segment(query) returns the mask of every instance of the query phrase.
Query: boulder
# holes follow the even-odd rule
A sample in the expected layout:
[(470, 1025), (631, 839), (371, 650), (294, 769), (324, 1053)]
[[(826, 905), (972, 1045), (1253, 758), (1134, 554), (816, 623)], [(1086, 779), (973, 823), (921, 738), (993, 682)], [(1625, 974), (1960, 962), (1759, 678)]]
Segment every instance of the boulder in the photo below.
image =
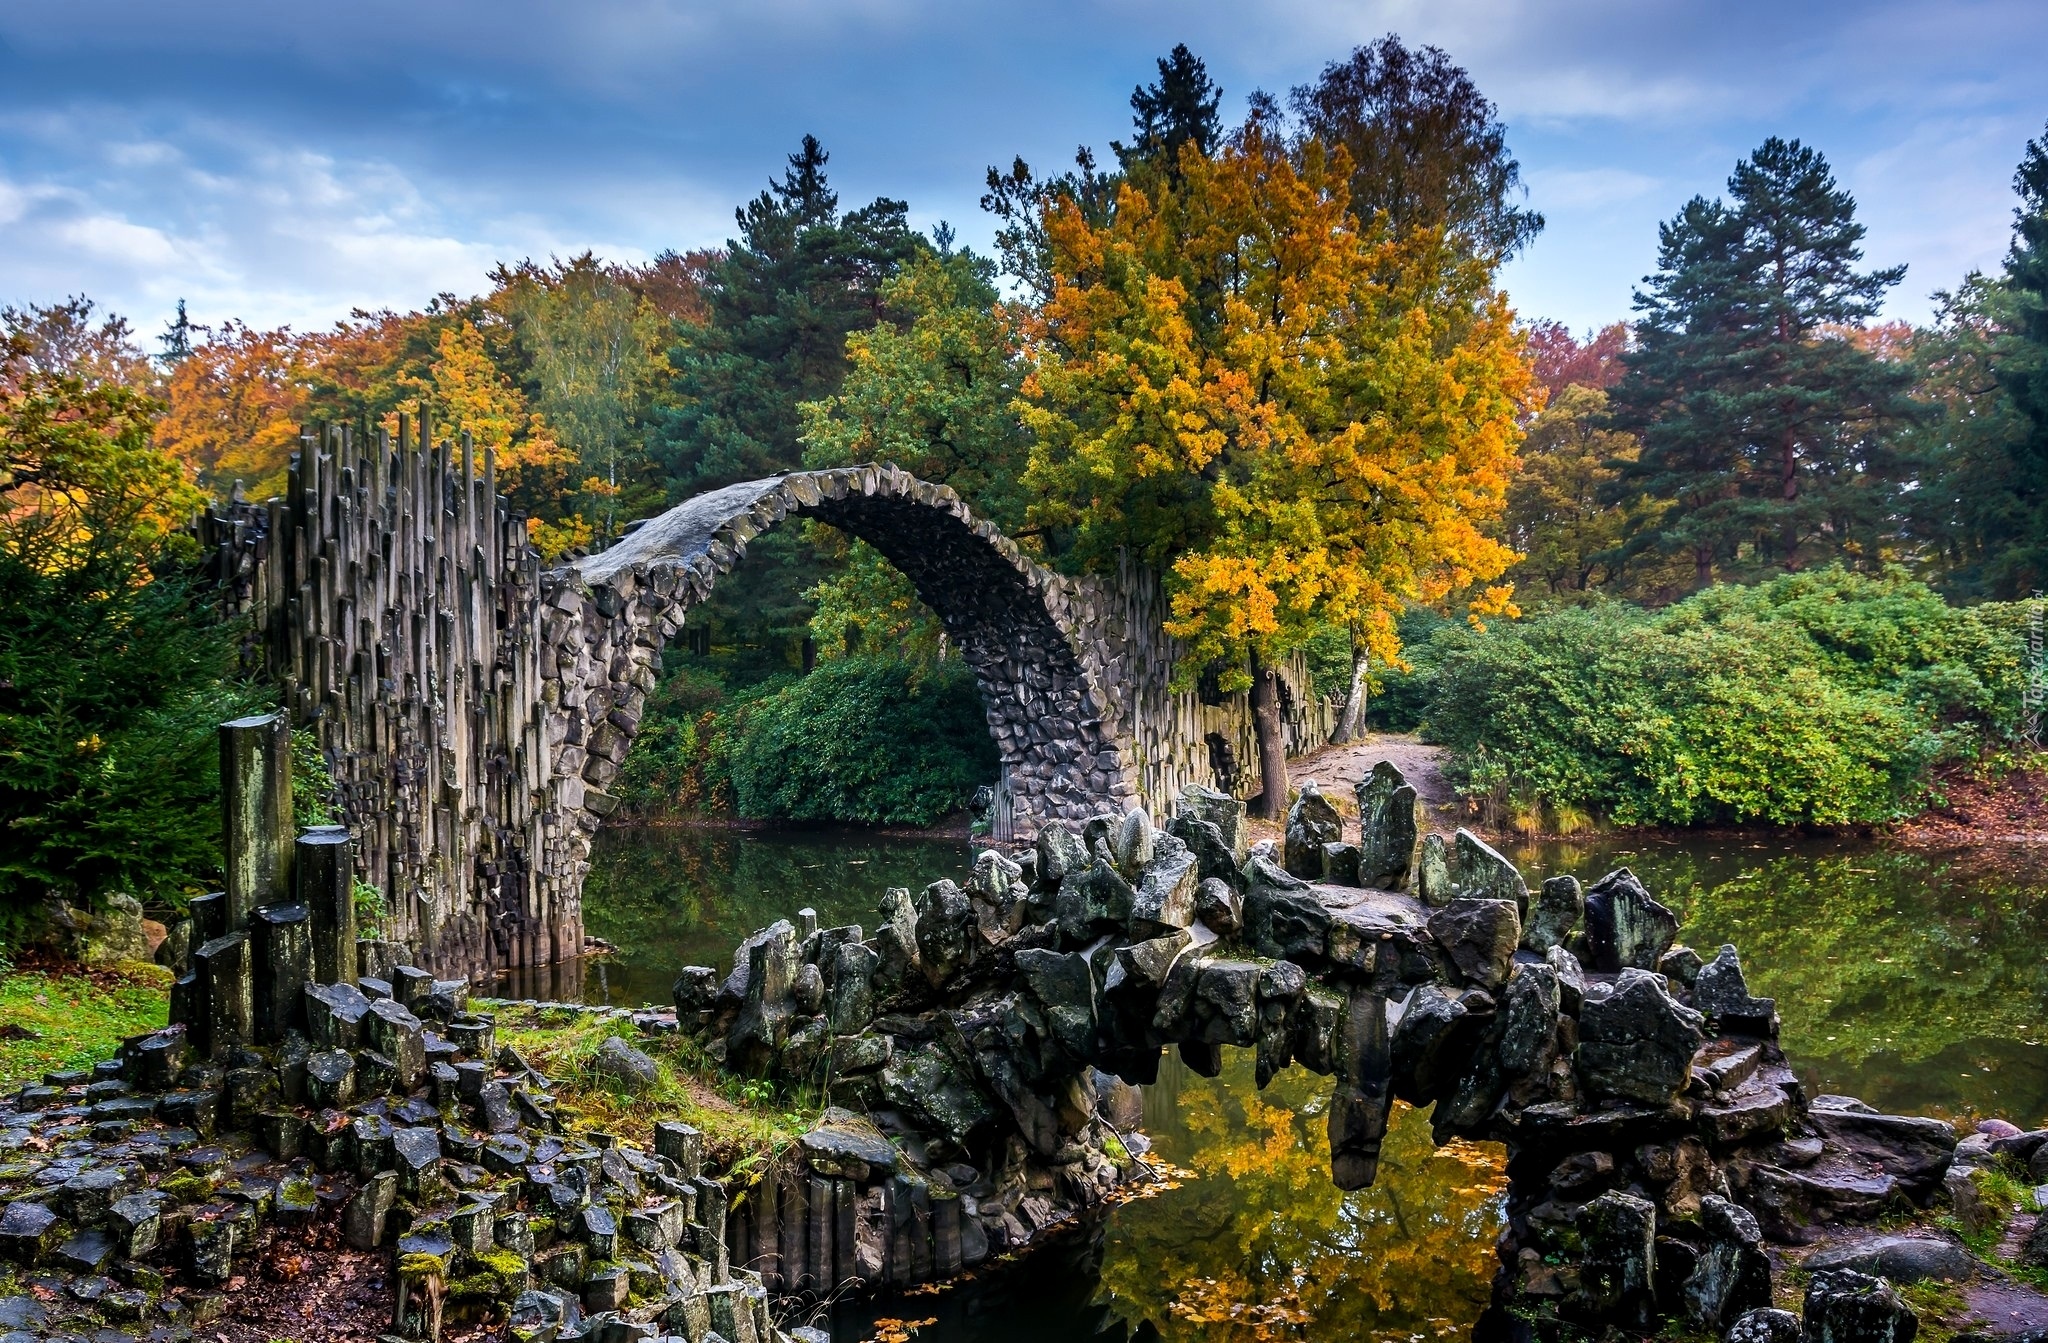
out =
[(1754, 1216), (1740, 1206), (1710, 1193), (1700, 1200), (1699, 1223), (1707, 1241), (1679, 1291), (1688, 1320), (1702, 1329), (1718, 1332), (1753, 1310), (1770, 1306), (1772, 1299), (1771, 1266), (1762, 1246), (1762, 1232)]
[(1133, 892), (1129, 931), (1133, 937), (1148, 938), (1187, 928), (1194, 921), (1197, 889), (1200, 883), (1199, 864), (1193, 852), (1182, 841), (1170, 835), (1149, 837), (1146, 846), (1151, 855), (1141, 869)]
[(1355, 789), (1360, 820), (1359, 863), (1358, 881), (1364, 886), (1398, 891), (1407, 884), (1415, 864), (1419, 830), (1420, 805), (1416, 791), (1393, 764), (1381, 760)]
[(1152, 860), (1157, 833), (1148, 812), (1142, 807), (1132, 807), (1120, 821), (1111, 840), (1112, 859), (1119, 872), (1134, 881)]
[(1766, 1307), (1751, 1310), (1745, 1313), (1730, 1326), (1725, 1336), (1725, 1343), (1800, 1343), (1802, 1325), (1799, 1316), (1789, 1311)]
[(1242, 880), (1239, 860), (1218, 826), (1188, 812), (1181, 812), (1169, 823), (1168, 833), (1185, 845), (1195, 856), (1198, 874), (1203, 880), (1218, 879), (1234, 886)]
[(864, 942), (843, 943), (836, 949), (826, 1002), (826, 1010), (831, 1029), (837, 1034), (853, 1034), (863, 1030), (874, 1017), (875, 1008), (874, 979), (880, 959), (875, 950)]
[(1219, 878), (1205, 876), (1197, 886), (1194, 905), (1196, 918), (1220, 936), (1229, 937), (1236, 935), (1242, 927), (1242, 900), (1236, 889), (1228, 882)]
[(1918, 1318), (1884, 1279), (1845, 1269), (1816, 1272), (1808, 1283), (1804, 1304), (1803, 1343), (1909, 1343), (1917, 1336)]
[(1037, 883), (1044, 889), (1057, 889), (1068, 876), (1087, 867), (1091, 860), (1087, 849), (1079, 836), (1059, 824), (1048, 824), (1040, 830), (1035, 842)]
[(976, 921), (974, 908), (966, 893), (949, 879), (943, 879), (926, 887), (916, 900), (916, 937), (919, 961), (927, 982), (934, 986), (943, 984), (972, 962), (975, 952)]
[(1518, 869), (1506, 858), (1469, 831), (1461, 828), (1456, 832), (1453, 848), (1452, 884), (1456, 894), (1467, 898), (1505, 900), (1513, 901), (1519, 913), (1527, 911), (1529, 890)]
[(1099, 858), (1083, 868), (1069, 872), (1062, 881), (1056, 899), (1057, 918), (1062, 939), (1070, 945), (1084, 945), (1101, 932), (1122, 928), (1132, 917), (1136, 893), (1108, 861)]
[(616, 1036), (611, 1036), (604, 1041), (592, 1059), (590, 1067), (597, 1075), (622, 1085), (626, 1090), (636, 1093), (645, 1093), (659, 1083), (659, 1068), (651, 1057)]
[(133, 895), (117, 893), (105, 896), (78, 935), (77, 958), (90, 967), (113, 966), (126, 962), (150, 963), (152, 956), (148, 937), (144, 927), (144, 908)]
[(1303, 781), (1298, 796), (1286, 815), (1283, 866), (1289, 874), (1312, 881), (1324, 879), (1323, 845), (1341, 841), (1342, 824), (1340, 814), (1321, 792), (1316, 780)]
[(716, 971), (710, 967), (685, 966), (672, 983), (672, 1000), (678, 1014), (679, 1022), (686, 1023), (694, 1019), (697, 1013), (711, 1008), (717, 996), (718, 982)]
[(1933, 1118), (1885, 1115), (1828, 1103), (1843, 1098), (1819, 1097), (1812, 1103), (1807, 1117), (1810, 1125), (1830, 1144), (1866, 1160), (1897, 1180), (1903, 1191), (1917, 1203), (1925, 1204), (1942, 1185), (1952, 1161), (1957, 1138), (1949, 1124)]
[(1245, 803), (1225, 793), (1197, 784), (1189, 784), (1181, 791), (1176, 808), (1177, 815), (1187, 815), (1215, 826), (1232, 857), (1233, 866), (1241, 866), (1249, 853), (1249, 828), (1247, 824)]
[(1590, 1317), (1612, 1324), (1639, 1327), (1649, 1324), (1654, 1310), (1656, 1208), (1650, 1201), (1622, 1191), (1611, 1191), (1584, 1205), (1575, 1216), (1576, 1227), (1583, 1248), (1580, 1275), (1581, 1307)]
[(1078, 1063), (1090, 1059), (1095, 1049), (1096, 1013), (1093, 977), (1087, 957), (1081, 952), (1060, 953), (1045, 949), (1029, 948), (1016, 952), (1015, 967), (1026, 988), (1045, 1010), (1047, 1027), (1054, 1039)]
[(1973, 1278), (1980, 1266), (1967, 1249), (1955, 1241), (1934, 1236), (1912, 1235), (1884, 1235), (1824, 1248), (1811, 1256), (1804, 1266), (1812, 1272), (1848, 1269), (1905, 1284), (1926, 1280), (1961, 1281)]
[(1561, 998), (1557, 972), (1548, 965), (1518, 966), (1501, 997), (1500, 1032), (1497, 1050), (1501, 1070), (1509, 1079), (1546, 1076), (1555, 1057)]
[(836, 1105), (825, 1110), (814, 1127), (799, 1139), (811, 1171), (820, 1175), (866, 1181), (874, 1174), (892, 1174), (897, 1166), (896, 1150), (869, 1118)]
[(1408, 994), (1392, 1033), (1390, 1045), (1391, 1066), (1397, 1096), (1415, 1106), (1425, 1106), (1447, 1094), (1456, 1082), (1465, 1063), (1460, 1046), (1464, 1033), (1461, 1028), (1469, 1010), (1434, 983), (1418, 985)]
[(744, 998), (727, 1039), (727, 1064), (746, 1075), (765, 1076), (785, 1038), (795, 1009), (791, 990), (800, 960), (794, 927), (786, 920), (780, 920), (743, 942), (737, 955), (745, 959)]
[(1585, 892), (1585, 929), (1578, 948), (1580, 959), (1594, 972), (1615, 973), (1629, 967), (1653, 972), (1676, 938), (1679, 920), (1673, 912), (1655, 901), (1629, 869), (1624, 867), (1604, 876)]
[(1331, 916), (1305, 882), (1287, 873), (1267, 859), (1256, 854), (1247, 862), (1247, 890), (1243, 903), (1244, 940), (1260, 955), (1300, 961), (1318, 961), (1326, 955)]
[(1750, 1033), (1767, 1033), (1775, 1013), (1774, 999), (1753, 997), (1749, 992), (1736, 948), (1731, 944), (1724, 944), (1713, 961), (1699, 968), (1692, 982), (1693, 1006), (1722, 1028)]
[(1547, 878), (1542, 884), (1522, 935), (1521, 947), (1544, 956), (1554, 947), (1567, 946), (1584, 912), (1584, 895), (1576, 877), (1565, 875)]
[(1522, 934), (1517, 908), (1512, 900), (1459, 897), (1431, 915), (1427, 924), (1430, 935), (1443, 948), (1448, 959), (1466, 981), (1490, 992), (1505, 984), (1510, 965)]
[(1030, 918), (1030, 892), (1022, 879), (1023, 867), (995, 850), (985, 849), (978, 854), (965, 889), (973, 907), (977, 924), (985, 940), (993, 942), (1018, 932)]
[(1662, 1105), (1673, 1102), (1689, 1080), (1691, 1059), (1705, 1039), (1701, 1015), (1671, 999), (1660, 977), (1639, 968), (1624, 969), (1608, 994), (1586, 997), (1580, 1008), (1580, 1044), (1576, 1066), (1581, 1080), (1593, 1094)]
[(1427, 906), (1438, 907), (1448, 903), (1455, 895), (1449, 849), (1441, 835), (1431, 833), (1424, 838), (1420, 846), (1416, 863), (1414, 886), (1417, 897)]

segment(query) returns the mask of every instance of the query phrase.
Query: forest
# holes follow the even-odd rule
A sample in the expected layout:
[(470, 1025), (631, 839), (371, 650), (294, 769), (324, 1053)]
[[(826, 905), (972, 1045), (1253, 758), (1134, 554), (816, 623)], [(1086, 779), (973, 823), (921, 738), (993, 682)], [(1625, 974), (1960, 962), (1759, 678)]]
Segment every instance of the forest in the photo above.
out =
[[(1015, 159), (986, 173), (993, 254), (962, 247), (952, 227), (913, 230), (904, 200), (841, 203), (825, 143), (808, 135), (736, 218), (725, 245), (626, 262), (587, 254), (503, 262), (480, 291), (301, 331), (185, 314), (151, 338), (81, 294), (0, 308), (0, 751), (0, 912), (37, 890), (201, 890), (213, 864), (212, 724), (267, 700), (193, 573), (185, 521), (208, 500), (274, 494), (309, 422), (387, 429), (422, 415), (495, 453), (502, 490), (550, 561), (604, 548), (632, 521), (705, 489), (794, 469), (886, 460), (950, 486), (1047, 565), (1087, 573), (1128, 554), (1166, 574), (1187, 676), (1258, 694), (1275, 661), (1304, 648), (1351, 730), (1417, 730), (1448, 745), (1469, 797), (1548, 826), (1873, 823), (1912, 814), (1941, 768), (2008, 769), (2031, 747), (2025, 629), (2048, 577), (2048, 135), (2016, 147), (2014, 231), (2001, 269), (1950, 277), (1926, 326), (1879, 319), (1904, 270), (1864, 255), (1865, 228), (1819, 147), (1772, 137), (1732, 168), (1722, 195), (1675, 203), (1628, 319), (1582, 333), (1512, 307), (1500, 268), (1542, 236), (1496, 108), (1446, 52), (1389, 37), (1341, 56), (1285, 97), (1256, 93), (1236, 126), (1200, 58), (1177, 46), (1133, 92), (1125, 137), (1050, 172)], [(621, 788), (633, 815), (929, 825), (960, 812), (994, 767), (973, 679), (907, 583), (868, 548), (814, 524), (768, 534), (672, 648)]]

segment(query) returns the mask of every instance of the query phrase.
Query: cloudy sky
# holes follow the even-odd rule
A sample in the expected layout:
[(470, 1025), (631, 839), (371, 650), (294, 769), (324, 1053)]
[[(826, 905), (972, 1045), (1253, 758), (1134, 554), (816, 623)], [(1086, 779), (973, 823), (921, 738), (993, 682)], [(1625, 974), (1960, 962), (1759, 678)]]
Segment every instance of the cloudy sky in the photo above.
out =
[(1390, 31), (1447, 49), (1498, 104), (1547, 231), (1505, 277), (1521, 311), (1587, 326), (1627, 316), (1632, 286), (1653, 265), (1656, 227), (1694, 193), (1718, 193), (1733, 163), (1771, 133), (1819, 146), (1861, 203), (1871, 262), (1911, 264), (1891, 311), (1923, 318), (1932, 292), (2001, 257), (2009, 235), (2012, 167), (2048, 118), (2048, 5), (2036, 0), (1713, 0), (1126, 0), (993, 4), (977, 0), (367, 0), (315, 7), (258, 0), (10, 0), (0, 11), (0, 302), (44, 301), (82, 290), (154, 331), (183, 296), (196, 320), (323, 325), (357, 306), (415, 307), (438, 291), (476, 292), (493, 261), (584, 250), (633, 259), (724, 241), (737, 203), (758, 190), (805, 131), (824, 139), (843, 204), (896, 195), (922, 227), (946, 219), (971, 243), (990, 233), (976, 203), (985, 166), (1019, 154), (1045, 168), (1127, 132), (1129, 92), (1177, 40), (1205, 57), (1235, 116), (1254, 87), (1282, 93), (1355, 45)]

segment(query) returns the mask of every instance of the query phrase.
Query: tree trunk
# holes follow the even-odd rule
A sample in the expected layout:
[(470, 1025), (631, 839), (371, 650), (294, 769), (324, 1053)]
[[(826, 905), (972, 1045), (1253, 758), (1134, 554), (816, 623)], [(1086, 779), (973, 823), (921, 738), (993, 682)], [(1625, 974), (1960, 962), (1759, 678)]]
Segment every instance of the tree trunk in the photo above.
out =
[(1347, 744), (1363, 734), (1367, 692), (1366, 683), (1369, 655), (1363, 647), (1354, 647), (1353, 668), (1345, 704), (1331, 739), (1333, 744)]
[(1254, 654), (1249, 662), (1252, 681), (1250, 698), (1254, 729), (1258, 748), (1262, 791), (1255, 814), (1270, 819), (1279, 819), (1284, 815), (1287, 803), (1288, 782), (1284, 725), (1281, 714), (1277, 673)]

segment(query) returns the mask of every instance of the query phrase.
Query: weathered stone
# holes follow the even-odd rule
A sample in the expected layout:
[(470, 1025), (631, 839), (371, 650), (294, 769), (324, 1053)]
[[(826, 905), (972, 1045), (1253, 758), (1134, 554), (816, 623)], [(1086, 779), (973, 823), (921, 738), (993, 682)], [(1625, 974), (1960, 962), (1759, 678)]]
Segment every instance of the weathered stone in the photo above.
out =
[(108, 1228), (115, 1238), (117, 1252), (124, 1259), (139, 1259), (149, 1254), (160, 1241), (162, 1230), (161, 1211), (164, 1197), (151, 1192), (129, 1194), (115, 1201), (109, 1208)]
[(495, 1135), (510, 1134), (519, 1127), (519, 1118), (507, 1088), (501, 1082), (491, 1081), (481, 1087), (476, 1101), (479, 1123), (488, 1132)]
[(1087, 958), (1078, 952), (1064, 954), (1042, 949), (1027, 949), (1016, 952), (1015, 967), (1026, 988), (1045, 1010), (1047, 1025), (1054, 1040), (1078, 1063), (1092, 1058), (1096, 1041), (1096, 1014), (1093, 977)]
[(898, 1168), (895, 1149), (868, 1117), (840, 1107), (830, 1107), (822, 1114), (817, 1124), (799, 1140), (810, 1169), (820, 1175), (846, 1178), (864, 1182), (876, 1174), (891, 1174)]
[(1457, 1049), (1467, 1008), (1435, 984), (1424, 984), (1410, 990), (1390, 1039), (1392, 1073), (1397, 1096), (1416, 1106), (1427, 1105), (1448, 1093), (1465, 1062)]
[(1653, 1317), (1656, 1209), (1649, 1201), (1625, 1192), (1610, 1191), (1582, 1207), (1575, 1218), (1584, 1249), (1580, 1271), (1581, 1293), (1593, 1317), (1625, 1326), (1645, 1326)]
[(1753, 997), (1749, 992), (1736, 948), (1731, 944), (1724, 944), (1714, 960), (1699, 969), (1691, 988), (1694, 1007), (1725, 1029), (1762, 1033), (1768, 1032), (1775, 1013), (1774, 999)]
[(675, 1163), (685, 1179), (697, 1179), (701, 1173), (703, 1158), (703, 1142), (701, 1133), (693, 1127), (679, 1121), (657, 1121), (654, 1132), (655, 1150), (658, 1155)]
[(292, 879), (296, 902), (309, 912), (310, 979), (322, 985), (353, 984), (358, 975), (357, 934), (351, 837), (345, 827), (321, 827), (299, 835), (295, 842)]
[[(1030, 893), (1022, 879), (1023, 867), (993, 849), (984, 849), (977, 856), (965, 889), (974, 907), (977, 923), (985, 939), (991, 941), (1014, 934), (1022, 928), (1030, 913)], [(851, 940), (856, 943), (860, 940), (857, 934)]]
[(1547, 878), (1542, 884), (1522, 936), (1521, 947), (1545, 956), (1553, 947), (1567, 946), (1584, 912), (1584, 896), (1577, 878), (1564, 875)]
[(827, 1015), (831, 1030), (840, 1035), (854, 1034), (865, 1029), (874, 1016), (874, 978), (880, 959), (871, 946), (857, 941), (840, 945), (834, 953), (834, 966), (827, 998)]
[(1331, 915), (1304, 882), (1256, 854), (1247, 863), (1248, 888), (1243, 901), (1245, 942), (1260, 955), (1299, 961), (1319, 961), (1326, 955)]
[(1186, 811), (1174, 816), (1166, 831), (1187, 846), (1196, 858), (1198, 875), (1205, 880), (1215, 879), (1234, 885), (1241, 880), (1240, 863), (1218, 826)]
[(727, 1063), (744, 1074), (759, 1076), (768, 1072), (785, 1037), (795, 1008), (790, 990), (800, 959), (794, 928), (784, 919), (750, 937), (740, 948), (746, 967), (743, 1003), (727, 1038)]
[(1185, 844), (1169, 834), (1150, 838), (1147, 846), (1151, 856), (1140, 872), (1134, 889), (1128, 930), (1132, 937), (1143, 938), (1158, 936), (1189, 927), (1194, 920), (1199, 876), (1197, 858)]
[(408, 1092), (420, 1085), (426, 1070), (424, 1027), (418, 1018), (404, 1006), (391, 999), (372, 1003), (364, 1022), (364, 1039), (372, 1048), (390, 1060), (396, 1071), (398, 1087)]
[(920, 965), (928, 981), (934, 985), (943, 983), (970, 964), (975, 954), (976, 924), (973, 906), (966, 894), (951, 880), (941, 880), (926, 887), (916, 900), (916, 934)]
[(1196, 888), (1194, 906), (1197, 919), (1220, 936), (1228, 937), (1236, 935), (1242, 928), (1242, 898), (1231, 883), (1216, 877), (1205, 877)]
[(1134, 911), (1135, 892), (1107, 861), (1098, 859), (1085, 867), (1069, 872), (1060, 884), (1055, 905), (1061, 936), (1069, 945), (1082, 945), (1093, 939), (1098, 933), (1127, 925)]
[(1323, 880), (1329, 884), (1355, 887), (1361, 885), (1358, 846), (1340, 841), (1322, 845)]
[(1322, 794), (1315, 779), (1303, 781), (1297, 798), (1286, 815), (1283, 866), (1290, 875), (1319, 882), (1324, 877), (1323, 845), (1341, 841), (1342, 821), (1334, 806)]
[(1215, 826), (1232, 857), (1232, 866), (1241, 866), (1249, 852), (1249, 829), (1246, 819), (1246, 804), (1239, 799), (1199, 784), (1188, 784), (1180, 793), (1176, 808), (1177, 813), (1188, 815)]
[(1529, 895), (1526, 883), (1512, 862), (1467, 830), (1459, 828), (1454, 837), (1452, 860), (1452, 884), (1458, 896), (1474, 899), (1508, 900), (1514, 903), (1519, 914), (1527, 909)]
[(1848, 1269), (1885, 1278), (1900, 1285), (1926, 1280), (1965, 1281), (1977, 1275), (1979, 1263), (1965, 1247), (1951, 1240), (1925, 1235), (1884, 1235), (1824, 1248), (1809, 1258), (1804, 1266), (1814, 1272), (1837, 1269)]
[(686, 1022), (700, 1012), (711, 1008), (717, 996), (718, 982), (716, 971), (710, 967), (688, 966), (681, 970), (671, 986), (672, 1002), (677, 1011), (679, 1022)]
[(1416, 863), (1415, 892), (1425, 906), (1438, 907), (1447, 904), (1456, 894), (1449, 848), (1441, 835), (1430, 833), (1422, 841)]
[(304, 1009), (310, 1042), (318, 1048), (354, 1050), (362, 1041), (361, 1022), (369, 1014), (370, 1002), (353, 983), (345, 984), (308, 984), (304, 990)]
[(1730, 1326), (1725, 1336), (1725, 1343), (1800, 1343), (1802, 1324), (1799, 1316), (1789, 1311), (1775, 1308), (1758, 1308), (1745, 1313)]
[(1038, 881), (1041, 886), (1050, 889), (1057, 889), (1068, 876), (1086, 869), (1092, 861), (1080, 837), (1061, 825), (1053, 824), (1041, 828), (1035, 842)]
[(1118, 824), (1111, 842), (1112, 859), (1118, 870), (1135, 883), (1139, 874), (1152, 862), (1157, 836), (1150, 815), (1141, 807), (1132, 807)]
[(387, 1219), (395, 1202), (397, 1191), (397, 1175), (389, 1171), (381, 1171), (367, 1177), (345, 1206), (342, 1220), (344, 1237), (351, 1246), (360, 1250), (372, 1250), (382, 1243), (385, 1237)]
[(253, 940), (253, 1016), (256, 1039), (271, 1044), (305, 1025), (304, 991), (313, 974), (313, 944), (310, 917), (303, 904), (268, 906), (254, 912), (249, 925)]
[(1419, 829), (1420, 805), (1416, 791), (1392, 763), (1381, 760), (1355, 789), (1360, 819), (1359, 884), (1390, 890), (1403, 890), (1415, 865)]
[(1522, 937), (1517, 907), (1512, 900), (1459, 897), (1431, 915), (1426, 926), (1464, 980), (1490, 992), (1504, 985), (1516, 949)]
[(1827, 1141), (1872, 1163), (1898, 1182), (1901, 1191), (1917, 1203), (1926, 1203), (1941, 1186), (1954, 1156), (1956, 1133), (1946, 1122), (1932, 1118), (1886, 1115), (1860, 1111), (1835, 1103), (1843, 1098), (1822, 1096), (1812, 1101), (1806, 1120)]
[(1545, 954), (1545, 962), (1558, 974), (1562, 1011), (1576, 1017), (1580, 1009), (1586, 986), (1583, 968), (1575, 956), (1563, 946), (1554, 946)]
[(1918, 1319), (1885, 1280), (1844, 1269), (1815, 1272), (1808, 1285), (1804, 1300), (1803, 1343), (1910, 1343), (1917, 1335)]
[(355, 1094), (354, 1084), (355, 1060), (351, 1054), (341, 1049), (328, 1049), (313, 1054), (305, 1061), (308, 1102), (317, 1109), (343, 1109), (353, 1102)]
[(1678, 928), (1677, 915), (1651, 898), (1630, 870), (1624, 867), (1607, 874), (1585, 892), (1585, 930), (1578, 949), (1581, 960), (1594, 972), (1615, 973), (1629, 967), (1652, 972), (1675, 940)]
[(252, 1042), (254, 1029), (251, 949), (247, 933), (233, 932), (203, 944), (193, 955), (198, 984), (199, 1006), (203, 1014), (203, 1034), (209, 1056), (218, 1059)]
[(1336, 1081), (1328, 1121), (1332, 1180), (1342, 1190), (1366, 1188), (1374, 1182), (1392, 1099), (1392, 1060), (1386, 1022), (1386, 1001), (1377, 994), (1355, 988), (1349, 996), (1337, 1047)]
[(1581, 1041), (1577, 1061), (1579, 1077), (1594, 1094), (1666, 1105), (1678, 1096), (1688, 1080), (1691, 1060), (1705, 1038), (1700, 1015), (1672, 1000), (1658, 975), (1634, 967), (1622, 971), (1609, 994), (1586, 997), (1579, 1016)]
[(1656, 968), (1657, 972), (1663, 974), (1672, 985), (1689, 991), (1693, 988), (1704, 963), (1698, 953), (1687, 946), (1674, 946), (1661, 957)]
[(58, 1215), (45, 1204), (30, 1199), (17, 1199), (0, 1212), (0, 1254), (24, 1265), (35, 1265), (54, 1248), (60, 1226)]
[(915, 1048), (899, 1048), (881, 1072), (883, 1092), (898, 1109), (921, 1118), (934, 1129), (965, 1148), (973, 1136), (1004, 1113), (974, 1080), (974, 1070), (963, 1066), (939, 1045), (929, 1045)]
[(1679, 1290), (1687, 1318), (1697, 1327), (1718, 1332), (1749, 1311), (1771, 1305), (1772, 1295), (1770, 1262), (1761, 1247), (1762, 1234), (1756, 1220), (1746, 1209), (1711, 1193), (1700, 1200), (1700, 1225), (1708, 1240)]
[(658, 1084), (660, 1076), (658, 1066), (653, 1059), (616, 1036), (610, 1036), (600, 1046), (590, 1063), (592, 1071), (633, 1093), (644, 1093)]
[(1497, 1052), (1501, 1071), (1509, 1078), (1546, 1077), (1555, 1058), (1561, 995), (1556, 971), (1546, 964), (1517, 966), (1501, 997), (1500, 1030)]

